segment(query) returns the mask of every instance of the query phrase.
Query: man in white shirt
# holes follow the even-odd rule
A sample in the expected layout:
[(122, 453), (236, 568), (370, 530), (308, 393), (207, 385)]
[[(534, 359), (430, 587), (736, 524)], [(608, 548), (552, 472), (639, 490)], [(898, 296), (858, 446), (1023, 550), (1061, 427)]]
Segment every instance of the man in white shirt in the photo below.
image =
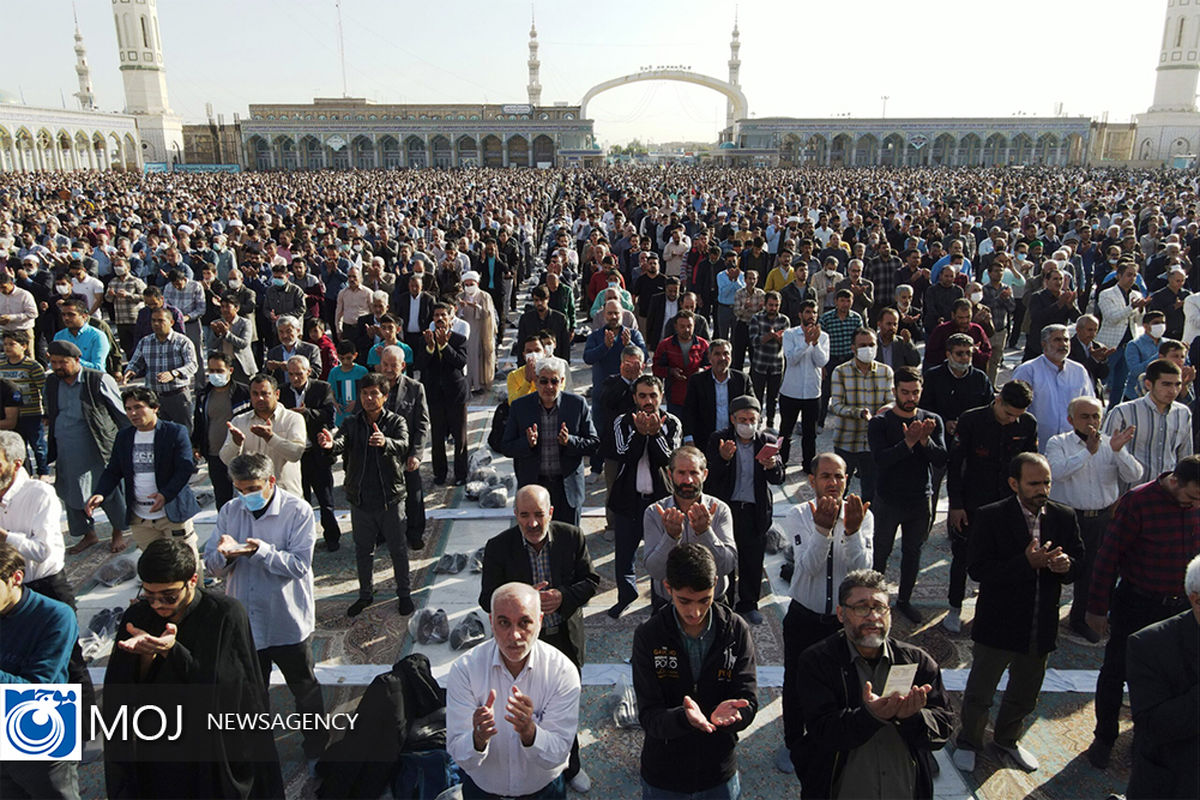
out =
[[(447, 678), (446, 750), (464, 772), (464, 797), (518, 797), (525, 796), (566, 797), (563, 776), (577, 728), (581, 686), (578, 672), (563, 653), (538, 639), (543, 619), (538, 592), (528, 584), (506, 583), (492, 593), (490, 619), (494, 638), (475, 647), (454, 663)], [(495, 708), (498, 700), (504, 704), (503, 710)]]
[[(315, 677), (311, 635), (316, 625), (312, 559), (316, 538), (315, 516), (309, 502), (277, 486), (271, 461), (264, 453), (240, 455), (229, 464), (229, 475), (238, 497), (220, 508), (214, 532), (205, 546), (204, 563), (212, 575), (226, 578), (225, 593), (245, 605), (264, 680), (269, 683), (272, 663), (278, 665), (294, 697), (297, 713), (324, 714), (324, 706), (320, 685)], [(322, 754), (328, 741), (328, 730), (304, 730), (303, 750), (311, 765)]]
[(264, 453), (271, 458), (278, 484), (292, 494), (303, 496), (300, 461), (308, 442), (306, 425), (303, 417), (296, 412), (285, 408), (279, 403), (279, 386), (273, 375), (261, 373), (250, 380), (251, 410), (237, 414), (226, 424), (229, 432), (218, 456), (227, 466), (239, 455), (246, 453)]
[(779, 391), (781, 420), (780, 434), (784, 440), (780, 450), (780, 457), (785, 465), (789, 462), (793, 430), (798, 419), (801, 423), (802, 471), (809, 473), (816, 443), (816, 429), (824, 367), (829, 361), (830, 334), (821, 330), (818, 321), (815, 301), (805, 299), (800, 306), (800, 318), (795, 326), (783, 331), (782, 351), (786, 367)]
[(1120, 486), (1136, 484), (1143, 478), (1143, 468), (1126, 445), (1134, 438), (1135, 430), (1131, 425), (1116, 431), (1112, 435), (1101, 433), (1102, 405), (1097, 398), (1077, 397), (1068, 404), (1068, 418), (1073, 430), (1053, 436), (1047, 443), (1045, 455), (1050, 465), (1052, 477), (1050, 499), (1075, 509), (1085, 554), (1082, 570), (1077, 576), (1069, 620), (1071, 630), (1095, 645), (1101, 638), (1085, 621), (1087, 595), (1094, 559), (1102, 537), (1109, 526), (1112, 510), (1120, 495)]
[(783, 712), (785, 747), (776, 753), (776, 767), (785, 772), (793, 771), (788, 747), (803, 734), (803, 711), (797, 704), (796, 669), (801, 652), (842, 628), (836, 614), (837, 588), (848, 573), (862, 569), (870, 569), (872, 563), (874, 522), (868, 506), (858, 495), (850, 494), (843, 499), (847, 481), (846, 464), (840, 456), (828, 451), (814, 457), (808, 477), (816, 499), (793, 507), (782, 526), (794, 555), (794, 566), (789, 587), (790, 603), (783, 622), (784, 660)]
[(370, 312), (373, 292), (361, 284), (361, 273), (358, 267), (352, 267), (347, 274), (347, 285), (338, 293), (334, 320), (339, 339), (342, 334), (344, 324), (356, 325), (361, 316)]

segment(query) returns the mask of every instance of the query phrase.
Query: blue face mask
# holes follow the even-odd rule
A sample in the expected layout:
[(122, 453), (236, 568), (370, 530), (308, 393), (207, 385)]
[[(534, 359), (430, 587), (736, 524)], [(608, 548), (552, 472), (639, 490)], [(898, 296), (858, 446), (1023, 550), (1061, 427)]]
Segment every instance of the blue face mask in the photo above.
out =
[(272, 278), (273, 285), (280, 287), (286, 284), (286, 279), (277, 277)]
[(251, 492), (250, 494), (241, 494), (241, 499), (246, 508), (252, 512), (260, 511), (266, 507), (269, 502), (269, 497), (264, 496), (261, 492)]

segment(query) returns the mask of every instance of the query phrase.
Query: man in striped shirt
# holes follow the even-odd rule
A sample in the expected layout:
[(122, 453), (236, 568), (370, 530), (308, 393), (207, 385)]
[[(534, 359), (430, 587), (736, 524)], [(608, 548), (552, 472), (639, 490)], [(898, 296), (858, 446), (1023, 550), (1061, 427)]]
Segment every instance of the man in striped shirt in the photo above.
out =
[(1129, 636), (1142, 628), (1178, 614), (1190, 605), (1182, 582), (1188, 562), (1200, 551), (1200, 456), (1189, 455), (1181, 459), (1174, 469), (1132, 490), (1118, 502), (1109, 531), (1101, 543), (1093, 568), (1086, 619), (1088, 625), (1102, 635), (1106, 627), (1111, 631), (1097, 684), (1095, 704), (1096, 724), (1093, 741), (1085, 754), (1094, 767), (1105, 769), (1119, 731), (1118, 724), (1126, 673), (1126, 643)]
[(859, 476), (863, 501), (869, 502), (874, 499), (876, 472), (867, 437), (868, 422), (881, 407), (893, 400), (893, 369), (874, 359), (877, 351), (875, 334), (868, 328), (860, 328), (853, 336), (853, 357), (833, 369), (828, 399), (830, 416), (834, 417), (834, 452), (846, 462), (846, 485), (857, 471)]
[[(1183, 457), (1191, 455), (1193, 451), (1191, 410), (1176, 400), (1182, 385), (1182, 373), (1178, 365), (1165, 359), (1157, 359), (1147, 366), (1143, 383), (1147, 391), (1141, 398), (1124, 402), (1116, 406), (1105, 419), (1103, 432), (1110, 437), (1134, 425), (1134, 437), (1127, 447), (1144, 469), (1143, 477), (1149, 479), (1168, 471)], [(1122, 482), (1121, 491), (1129, 489), (1130, 483)]]

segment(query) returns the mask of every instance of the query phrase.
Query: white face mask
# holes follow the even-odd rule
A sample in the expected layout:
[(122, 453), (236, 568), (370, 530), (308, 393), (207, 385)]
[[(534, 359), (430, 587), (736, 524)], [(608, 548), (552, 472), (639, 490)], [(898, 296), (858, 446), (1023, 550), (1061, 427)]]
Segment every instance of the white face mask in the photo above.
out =
[(747, 423), (736, 423), (735, 429), (739, 437), (743, 439), (752, 439), (756, 434), (758, 430), (757, 426)]
[(983, 292), (975, 292), (970, 295), (970, 300), (973, 304), (977, 304), (981, 302), (983, 298)]
[(67, 295), (71, 293), (71, 287), (67, 285), (56, 284), (55, 288), (57, 292), (61, 295)]
[(858, 347), (855, 351), (856, 359), (862, 363), (869, 363), (875, 360), (877, 349), (875, 345)]
[(1166, 325), (1162, 323), (1155, 323), (1150, 326), (1150, 332), (1151, 336), (1157, 339), (1162, 337), (1165, 333), (1166, 329)]
[(464, 293), (469, 297), (475, 297), (479, 292), (479, 287), (476, 285), (464, 285)]
[(948, 359), (947, 364), (949, 368), (954, 374), (961, 375), (965, 373), (969, 370), (971, 365), (970, 362), (962, 363), (957, 362), (952, 359)]
[(838, 274), (837, 270), (826, 270), (825, 273), (827, 277), (831, 279), (837, 276)]
[(209, 372), (207, 375), (207, 380), (212, 386), (220, 388), (228, 384), (231, 374), (222, 372), (218, 373), (214, 372)]

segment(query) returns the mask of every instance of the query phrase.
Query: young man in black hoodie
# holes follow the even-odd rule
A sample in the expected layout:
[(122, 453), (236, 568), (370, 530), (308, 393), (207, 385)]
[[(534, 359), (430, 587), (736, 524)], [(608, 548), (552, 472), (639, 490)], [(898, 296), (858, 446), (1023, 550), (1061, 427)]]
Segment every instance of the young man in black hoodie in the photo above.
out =
[(694, 543), (677, 546), (669, 554), (663, 586), (671, 601), (635, 631), (632, 661), (633, 680), (644, 737), (641, 759), (643, 800), (701, 793), (710, 798), (736, 798), (741, 794), (735, 751), (738, 733), (752, 724), (758, 708), (755, 651), (748, 624), (722, 604), (714, 604), (717, 566), (709, 549)]

